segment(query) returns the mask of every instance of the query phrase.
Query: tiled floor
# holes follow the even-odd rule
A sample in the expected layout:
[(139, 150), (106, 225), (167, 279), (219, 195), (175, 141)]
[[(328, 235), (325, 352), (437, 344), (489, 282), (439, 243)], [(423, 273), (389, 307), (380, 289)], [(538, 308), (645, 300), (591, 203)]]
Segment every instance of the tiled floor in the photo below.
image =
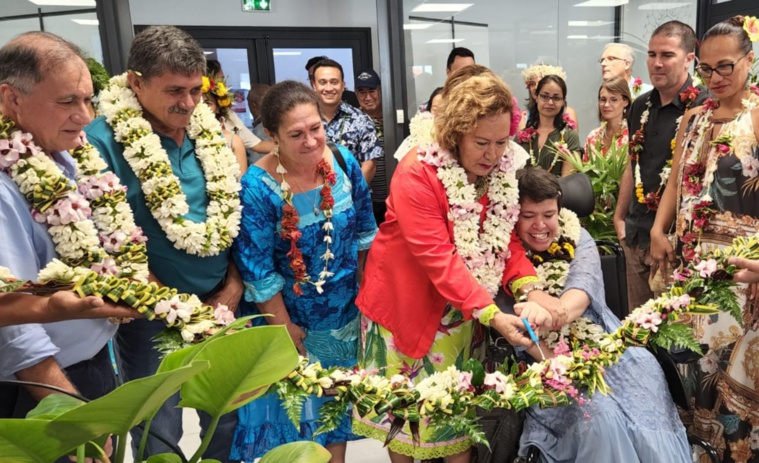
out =
[[(359, 441), (351, 442), (347, 445), (346, 463), (385, 463), (389, 462), (386, 450), (382, 447), (382, 443), (378, 441), (367, 439)], [(180, 442), (180, 446), (185, 454), (189, 457), (200, 446), (199, 430), (200, 432), (197, 416), (192, 410), (185, 410), (183, 414), (183, 424), (185, 432), (183, 437)], [(132, 461), (131, 449), (128, 445), (127, 452), (125, 461), (130, 462)]]

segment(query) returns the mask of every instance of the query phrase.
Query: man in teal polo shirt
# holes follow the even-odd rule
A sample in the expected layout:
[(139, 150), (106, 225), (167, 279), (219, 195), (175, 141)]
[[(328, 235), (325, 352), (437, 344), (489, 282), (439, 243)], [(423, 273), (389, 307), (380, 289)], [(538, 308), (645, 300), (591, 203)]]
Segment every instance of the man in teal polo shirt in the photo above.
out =
[[(143, 110), (143, 116), (150, 124), (170, 162), (173, 173), (178, 179), (190, 211), (182, 217), (199, 224), (206, 220), (209, 200), (206, 190), (206, 177), (195, 151), (195, 144), (186, 131), (192, 113), (201, 98), (202, 77), (206, 67), (203, 50), (195, 40), (183, 31), (171, 26), (154, 26), (146, 29), (135, 37), (129, 53), (127, 81)], [(109, 167), (127, 188), (127, 199), (134, 212), (135, 221), (148, 239), (147, 248), (152, 280), (176, 288), (181, 292), (197, 294), (208, 305), (225, 304), (235, 310), (244, 289), (239, 274), (230, 260), (229, 247), (215, 255), (203, 257), (184, 249), (179, 240), (172, 242), (149, 208), (140, 181), (124, 157), (124, 146), (114, 138), (114, 131), (105, 118), (100, 116), (85, 129), (88, 139), (99, 151)], [(117, 339), (124, 378), (131, 380), (154, 374), (160, 362), (159, 354), (150, 339), (163, 330), (163, 322), (140, 319), (124, 325), (118, 330)], [(162, 407), (151, 426), (151, 433), (156, 432), (172, 445), (178, 445), (182, 431), (181, 409), (176, 408), (179, 399), (175, 396)], [(236, 423), (236, 414), (232, 413), (223, 418), (205, 457), (228, 461), (232, 432)], [(145, 457), (159, 453), (172, 451), (167, 446), (151, 436)], [(140, 442), (141, 430), (132, 433), (133, 444)], [(205, 429), (205, 417), (201, 415), (201, 426)]]

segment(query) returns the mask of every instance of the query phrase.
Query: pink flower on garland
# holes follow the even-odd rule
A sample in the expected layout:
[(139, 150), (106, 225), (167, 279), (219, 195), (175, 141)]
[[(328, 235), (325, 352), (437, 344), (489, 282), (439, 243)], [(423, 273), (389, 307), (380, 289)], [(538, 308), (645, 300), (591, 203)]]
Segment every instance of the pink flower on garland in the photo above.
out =
[(570, 115), (565, 113), (563, 116), (563, 119), (566, 124), (569, 128), (573, 130), (577, 130), (577, 124), (572, 118)]
[(638, 77), (634, 79), (632, 87), (634, 93), (638, 93), (642, 90), (642, 86), (643, 82), (641, 78)]
[(537, 131), (534, 127), (529, 127), (517, 133), (516, 139), (520, 143), (526, 143), (537, 136)]
[(695, 266), (695, 270), (699, 271), (699, 276), (703, 278), (707, 278), (711, 277), (713, 273), (717, 270), (717, 264), (716, 260), (712, 259), (707, 259), (709, 260), (701, 261)]

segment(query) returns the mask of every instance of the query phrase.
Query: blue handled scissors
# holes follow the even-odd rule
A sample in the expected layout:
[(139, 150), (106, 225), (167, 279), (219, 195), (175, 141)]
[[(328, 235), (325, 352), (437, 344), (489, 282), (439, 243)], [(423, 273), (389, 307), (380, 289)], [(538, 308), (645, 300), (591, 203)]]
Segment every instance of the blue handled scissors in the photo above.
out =
[(534, 331), (531, 327), (530, 322), (525, 318), (521, 318), (522, 321), (530, 338), (536, 345), (541, 356), (542, 360), (547, 360), (546, 359), (540, 345), (539, 339)]

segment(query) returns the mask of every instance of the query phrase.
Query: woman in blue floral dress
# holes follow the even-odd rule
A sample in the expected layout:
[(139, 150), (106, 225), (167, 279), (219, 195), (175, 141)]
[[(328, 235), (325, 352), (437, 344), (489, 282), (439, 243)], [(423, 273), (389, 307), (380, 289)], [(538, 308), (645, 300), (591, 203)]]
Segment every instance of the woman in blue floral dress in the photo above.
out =
[[(341, 159), (327, 146), (316, 94), (306, 86), (291, 80), (272, 86), (263, 101), (262, 120), (267, 133), (277, 144), (274, 152), (254, 164), (243, 177), (241, 197), (243, 210), (240, 235), (235, 244), (234, 258), (245, 284), (245, 300), (241, 314), (266, 313), (272, 316), (256, 320), (262, 323), (285, 325), (299, 351), (313, 362), (320, 361), (324, 367), (337, 366), (350, 367), (356, 364), (359, 315), (354, 302), (360, 278), (360, 266), (377, 231), (370, 195), (359, 165), (347, 149), (338, 147)], [(298, 440), (315, 440), (333, 453), (333, 461), (343, 461), (346, 442), (359, 438), (352, 434), (349, 415), (335, 431), (314, 436), (320, 407), (327, 399), (309, 398), (304, 405), (300, 429), (295, 429), (275, 393), (270, 393), (241, 408), (231, 458), (252, 461), (278, 445)]]

